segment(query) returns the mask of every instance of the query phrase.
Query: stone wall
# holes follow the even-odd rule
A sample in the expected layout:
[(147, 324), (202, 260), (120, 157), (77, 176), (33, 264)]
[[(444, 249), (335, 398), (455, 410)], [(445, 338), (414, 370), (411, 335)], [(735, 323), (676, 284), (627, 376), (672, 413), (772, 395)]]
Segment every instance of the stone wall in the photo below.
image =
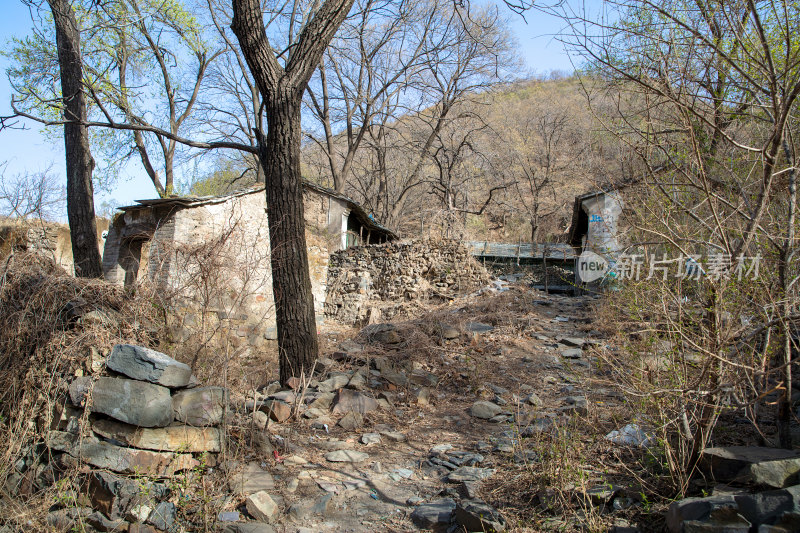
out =
[[(234, 332), (248, 345), (259, 348), (265, 340), (276, 340), (271, 273), (269, 233), (265, 193), (260, 190), (202, 202), (188, 206), (166, 203), (127, 209), (116, 218), (109, 235), (104, 264), (105, 279), (113, 283), (127, 286), (143, 281), (151, 282), (178, 313), (174, 331), (178, 341), (197, 337), (196, 328), (213, 330), (221, 326)], [(311, 282), (318, 322), (323, 318), (329, 251), (340, 247), (341, 205), (346, 202), (307, 188), (304, 192), (305, 220)], [(337, 207), (334, 218), (329, 214)]]
[[(35, 219), (5, 219), (0, 221), (0, 257), (4, 257), (12, 252), (35, 252), (40, 253), (52, 259), (70, 274), (74, 274), (74, 265), (69, 225)], [(102, 258), (105, 241), (104, 234), (108, 231), (109, 221), (103, 218), (95, 218), (99, 250)]]
[(460, 242), (450, 241), (413, 240), (357, 247), (337, 252), (330, 256), (325, 312), (326, 316), (347, 324), (390, 318), (398, 310), (384, 304), (435, 299), (447, 299), (470, 292), (489, 282), (489, 276), (486, 270), (474, 260), (468, 248)]

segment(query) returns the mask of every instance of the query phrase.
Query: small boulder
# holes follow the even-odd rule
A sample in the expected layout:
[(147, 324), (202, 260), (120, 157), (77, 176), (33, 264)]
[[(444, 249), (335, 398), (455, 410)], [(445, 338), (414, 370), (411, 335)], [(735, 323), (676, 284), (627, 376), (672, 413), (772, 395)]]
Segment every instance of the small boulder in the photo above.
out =
[(101, 377), (96, 380), (92, 389), (92, 398), (91, 411), (105, 414), (123, 422), (144, 427), (164, 427), (172, 422), (172, 401), (169, 389), (158, 385), (128, 379), (105, 377)]
[(535, 407), (539, 407), (543, 406), (543, 401), (534, 393), (530, 393), (525, 399), (524, 401), (529, 404)]
[(480, 500), (463, 500), (455, 508), (454, 515), (456, 522), (469, 532), (477, 532), (498, 533), (504, 531), (506, 527), (505, 520), (496, 509)]
[(86, 397), (91, 389), (92, 380), (91, 377), (83, 376), (74, 379), (69, 385), (68, 390), (71, 404), (75, 406), (82, 407)]
[(494, 403), (487, 401), (475, 401), (470, 409), (470, 414), (477, 418), (488, 420), (498, 415), (502, 412), (502, 408)]
[(248, 496), (245, 503), (247, 511), (253, 518), (260, 521), (271, 522), (273, 518), (278, 511), (278, 507), (276, 503), (266, 491), (259, 491)]
[(194, 426), (212, 426), (220, 423), (226, 411), (228, 395), (226, 389), (219, 387), (203, 387), (181, 391), (172, 398), (172, 410), (176, 420)]
[(147, 521), (149, 523), (158, 529), (164, 531), (172, 531), (174, 527), (177, 516), (177, 510), (174, 503), (166, 501), (163, 501), (158, 503), (151, 513)]
[(287, 420), (291, 417), (292, 411), (291, 406), (281, 401), (275, 400), (267, 400), (260, 405), (259, 409), (267, 414), (269, 418), (279, 423), (281, 423)]
[(366, 433), (361, 436), (361, 443), (365, 445), (377, 444), (381, 444), (381, 435), (378, 433)]
[(165, 354), (148, 348), (127, 344), (119, 344), (114, 346), (107, 360), (108, 368), (134, 379), (153, 383), (172, 388), (184, 387), (188, 385), (192, 374), (191, 369), (188, 365), (179, 362)]
[(333, 413), (341, 413), (356, 412), (362, 414), (367, 414), (378, 409), (378, 404), (376, 400), (364, 394), (352, 389), (343, 388), (338, 391), (334, 400)]
[(701, 456), (700, 466), (703, 471), (717, 481), (743, 483), (776, 488), (783, 488), (797, 483), (800, 479), (800, 452), (791, 450), (772, 448), (747, 446), (710, 447), (704, 450)]
[(352, 410), (339, 420), (338, 425), (344, 429), (348, 431), (353, 431), (359, 428), (363, 425), (363, 418), (361, 414)]
[(417, 506), (411, 516), (413, 523), (418, 527), (422, 529), (438, 529), (449, 525), (454, 511), (456, 507), (455, 501), (449, 498), (445, 498)]

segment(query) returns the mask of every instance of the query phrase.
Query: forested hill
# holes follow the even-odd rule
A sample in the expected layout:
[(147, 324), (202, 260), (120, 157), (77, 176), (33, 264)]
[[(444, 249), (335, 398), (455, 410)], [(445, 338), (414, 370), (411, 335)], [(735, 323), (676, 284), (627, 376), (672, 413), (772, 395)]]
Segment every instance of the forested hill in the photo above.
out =
[[(622, 176), (627, 161), (615, 137), (607, 131), (608, 122), (598, 117), (612, 115), (611, 98), (596, 95), (590, 80), (559, 76), (507, 84), (465, 96), (443, 117), (438, 105), (373, 122), (362, 137), (340, 191), (363, 205), (376, 219), (406, 236), (430, 232), (480, 240), (486, 239), (506, 242), (560, 240), (568, 229), (574, 197)], [(307, 179), (334, 189), (335, 185), (325, 142), (309, 130), (303, 152), (303, 174)], [(239, 179), (232, 186), (227, 183), (243, 173), (234, 162), (193, 186), (194, 194), (214, 194), (252, 183), (252, 178)], [(331, 135), (332, 158), (338, 168), (348, 153), (348, 132)], [(304, 128), (313, 129), (313, 119), (304, 118)]]

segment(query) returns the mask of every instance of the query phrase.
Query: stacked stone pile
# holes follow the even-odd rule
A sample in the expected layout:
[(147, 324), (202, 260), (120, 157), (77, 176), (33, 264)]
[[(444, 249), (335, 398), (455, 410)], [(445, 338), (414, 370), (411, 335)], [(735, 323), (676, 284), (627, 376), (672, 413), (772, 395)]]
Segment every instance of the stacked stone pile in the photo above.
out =
[(458, 241), (436, 242), (426, 240), (414, 240), (350, 248), (331, 255), (329, 266), (326, 303), (326, 314), (344, 323), (355, 323), (367, 317), (374, 302), (424, 300), (433, 297), (451, 297), (467, 293), (489, 282), (489, 275), (483, 267), (473, 259), (468, 248)]
[(800, 451), (750, 446), (709, 447), (703, 451), (698, 465), (706, 480), (713, 485), (709, 496), (687, 498), (671, 504), (666, 519), (667, 530), (672, 533), (690, 532), (694, 531), (748, 533), (753, 530), (762, 533), (784, 533), (800, 531)]
[[(176, 507), (168, 500), (167, 484), (157, 481), (202, 465), (198, 453), (215, 453), (221, 451), (224, 439), (222, 430), (217, 427), (222, 421), (228, 401), (226, 390), (220, 387), (198, 387), (190, 367), (154, 350), (138, 346), (121, 344), (114, 346), (105, 363), (107, 370), (103, 375), (77, 377), (69, 385), (68, 403), (48, 434), (47, 446), (61, 464), (82, 464), (89, 467), (86, 482), (91, 507), (87, 521), (99, 530), (169, 531), (175, 528)], [(51, 524), (57, 527), (61, 518), (56, 511)], [(90, 428), (82, 429), (81, 419), (88, 419)]]

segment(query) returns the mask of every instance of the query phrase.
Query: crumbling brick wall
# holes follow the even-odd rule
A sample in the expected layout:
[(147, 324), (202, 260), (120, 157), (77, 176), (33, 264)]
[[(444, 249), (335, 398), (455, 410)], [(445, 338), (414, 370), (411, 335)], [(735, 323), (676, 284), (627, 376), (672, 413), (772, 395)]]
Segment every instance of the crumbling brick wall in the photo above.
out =
[(411, 240), (356, 247), (334, 253), (330, 258), (325, 309), (325, 315), (345, 324), (353, 324), (370, 320), (377, 309), (381, 314), (380, 319), (388, 318), (397, 311), (394, 307), (380, 304), (387, 301), (400, 304), (404, 302), (437, 299), (447, 299), (473, 291), (489, 282), (489, 275), (482, 265), (474, 260), (468, 248), (458, 241)]

